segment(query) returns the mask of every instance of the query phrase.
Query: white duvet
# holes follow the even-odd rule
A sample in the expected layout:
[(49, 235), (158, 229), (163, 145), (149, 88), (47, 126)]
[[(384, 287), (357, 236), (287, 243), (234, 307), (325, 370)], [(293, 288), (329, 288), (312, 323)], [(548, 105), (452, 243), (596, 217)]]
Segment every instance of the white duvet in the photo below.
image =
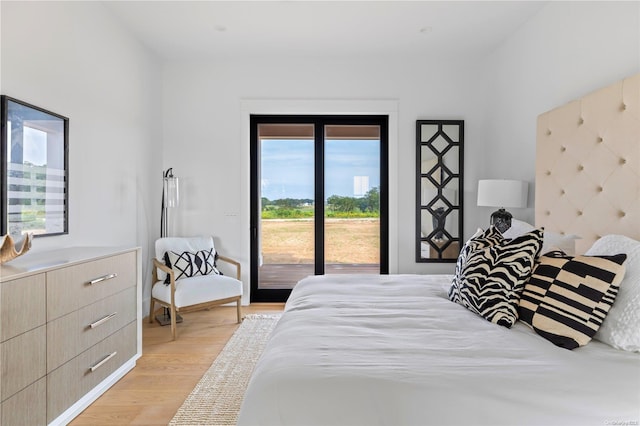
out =
[(488, 322), (449, 300), (446, 294), (452, 277), (443, 275), (326, 275), (306, 278), (296, 286), (253, 374), (239, 416), (238, 424), (243, 426), (266, 425), (555, 425), (638, 425), (640, 420), (640, 354), (621, 351), (596, 341), (572, 351), (556, 347), (519, 322), (511, 330)]

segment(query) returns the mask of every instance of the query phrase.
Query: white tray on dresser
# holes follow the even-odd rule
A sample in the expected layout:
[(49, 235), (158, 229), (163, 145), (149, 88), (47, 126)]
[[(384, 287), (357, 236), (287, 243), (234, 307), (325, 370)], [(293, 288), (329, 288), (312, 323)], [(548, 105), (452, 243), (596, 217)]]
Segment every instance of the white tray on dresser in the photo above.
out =
[(45, 252), (31, 252), (0, 266), (0, 382), (0, 426), (10, 426), (16, 424), (43, 425), (67, 424), (135, 366), (142, 352), (141, 265), (141, 250), (137, 248), (76, 247)]

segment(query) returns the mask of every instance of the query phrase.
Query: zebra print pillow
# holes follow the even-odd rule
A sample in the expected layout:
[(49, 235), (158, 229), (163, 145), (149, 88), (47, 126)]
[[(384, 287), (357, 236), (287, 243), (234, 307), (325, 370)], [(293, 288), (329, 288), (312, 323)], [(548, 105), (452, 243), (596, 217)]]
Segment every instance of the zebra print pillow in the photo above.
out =
[(623, 263), (628, 255), (620, 254), (609, 256), (581, 256), (571, 257), (560, 251), (553, 251), (542, 256), (530, 279), (525, 285), (519, 308), (520, 319), (529, 325), (540, 335), (558, 346), (568, 349), (573, 349), (588, 343), (598, 330), (615, 299), (619, 285), (624, 277), (625, 271)]
[(454, 277), (448, 294), (450, 299), (455, 302), (461, 304), (460, 289), (460, 280), (456, 280), (455, 277), (460, 277), (467, 262), (470, 253), (503, 242), (505, 239), (497, 228), (492, 226), (483, 232), (479, 227), (476, 232), (463, 246), (457, 259)]
[(478, 245), (470, 244), (469, 251), (464, 254), (465, 258), (459, 260), (461, 264), (459, 270), (457, 265), (449, 297), (453, 301), (463, 306), (493, 323), (509, 328), (518, 320), (518, 304), (525, 282), (529, 277), (533, 269), (535, 260), (539, 254), (543, 241), (543, 229), (537, 229), (512, 240), (494, 238), (495, 244), (491, 244), (486, 241)]

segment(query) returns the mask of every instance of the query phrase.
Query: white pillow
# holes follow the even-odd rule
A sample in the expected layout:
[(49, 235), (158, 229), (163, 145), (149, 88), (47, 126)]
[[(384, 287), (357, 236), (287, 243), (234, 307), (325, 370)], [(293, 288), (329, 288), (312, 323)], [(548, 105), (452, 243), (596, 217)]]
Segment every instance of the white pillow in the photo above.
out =
[(634, 352), (640, 352), (640, 242), (621, 235), (607, 235), (597, 240), (584, 255), (611, 255), (621, 253), (627, 254), (627, 258), (624, 264), (626, 271), (624, 278), (620, 284), (618, 294), (603, 323), (594, 338), (619, 349)]
[[(575, 255), (575, 240), (581, 238), (576, 235), (564, 235), (551, 231), (544, 230), (543, 246), (541, 250), (541, 254), (558, 249), (571, 256)], [(535, 229), (534, 226), (522, 221), (512, 218), (511, 227), (503, 233), (504, 238), (512, 239), (518, 237)]]
[(559, 249), (568, 255), (573, 256), (575, 255), (575, 240), (581, 238), (578, 236), (573, 234), (569, 235), (565, 235), (545, 230), (544, 235), (544, 243), (541, 252), (543, 254), (553, 250)]
[(536, 228), (526, 222), (515, 219), (511, 219), (511, 227), (506, 230), (503, 234), (504, 238), (511, 239), (516, 238), (526, 233), (533, 231)]

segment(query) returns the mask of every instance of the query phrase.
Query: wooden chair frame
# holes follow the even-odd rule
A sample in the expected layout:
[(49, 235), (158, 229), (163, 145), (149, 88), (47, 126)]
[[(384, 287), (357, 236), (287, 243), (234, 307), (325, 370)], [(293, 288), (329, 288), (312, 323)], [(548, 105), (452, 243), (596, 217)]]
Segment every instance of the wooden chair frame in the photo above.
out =
[[(237, 308), (237, 321), (239, 324), (242, 320), (241, 296), (236, 296), (178, 308), (175, 305), (175, 299), (176, 283), (174, 271), (156, 258), (152, 258), (152, 278), (153, 282), (152, 287), (158, 283), (158, 279), (157, 268), (166, 273), (170, 277), (171, 295), (171, 303), (168, 304), (151, 296), (150, 303), (149, 323), (153, 322), (156, 303), (162, 307), (169, 309), (170, 313), (172, 340), (175, 340), (177, 336), (176, 317), (178, 313), (191, 312), (210, 308), (216, 306), (229, 303), (236, 302)], [(236, 279), (241, 281), (241, 264), (235, 260), (222, 255), (218, 255), (217, 259), (225, 262), (236, 267)]]

